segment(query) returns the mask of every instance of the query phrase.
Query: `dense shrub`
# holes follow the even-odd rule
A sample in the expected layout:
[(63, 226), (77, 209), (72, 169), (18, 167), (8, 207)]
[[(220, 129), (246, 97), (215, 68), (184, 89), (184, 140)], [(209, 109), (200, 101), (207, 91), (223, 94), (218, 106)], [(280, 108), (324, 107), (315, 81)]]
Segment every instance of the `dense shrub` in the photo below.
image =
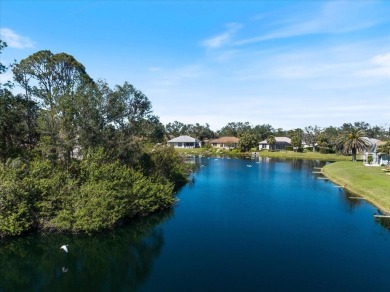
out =
[(167, 181), (173, 184), (177, 188), (185, 184), (188, 180), (188, 176), (192, 170), (191, 164), (185, 164), (183, 158), (179, 156), (175, 150), (171, 147), (160, 146), (156, 146), (150, 151), (144, 153), (141, 163), (140, 167), (145, 175), (161, 182)]
[[(181, 168), (169, 169), (167, 165), (182, 165), (179, 158), (164, 151), (152, 155), (151, 160), (154, 164), (153, 175), (147, 176), (140, 171), (130, 168), (117, 162), (110, 162), (107, 155), (101, 149), (88, 151), (83, 160), (75, 162), (71, 165), (54, 164), (51, 160), (44, 159), (36, 160), (28, 164), (21, 162), (2, 166), (0, 170), (0, 236), (11, 235), (19, 235), (26, 231), (33, 229), (51, 230), (73, 232), (93, 232), (104, 229), (111, 228), (127, 218), (146, 215), (171, 206), (175, 203), (173, 180), (184, 180), (184, 174)], [(176, 163), (168, 159), (177, 159)]]

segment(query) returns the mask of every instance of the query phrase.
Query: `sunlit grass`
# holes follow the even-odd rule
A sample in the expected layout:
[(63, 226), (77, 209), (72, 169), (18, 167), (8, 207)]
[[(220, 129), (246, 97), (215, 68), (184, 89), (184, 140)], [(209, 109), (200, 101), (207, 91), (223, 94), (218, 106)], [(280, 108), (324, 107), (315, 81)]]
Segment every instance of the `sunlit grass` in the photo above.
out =
[(351, 157), (342, 155), (334, 154), (324, 154), (317, 152), (305, 152), (303, 153), (291, 151), (277, 151), (273, 152), (265, 151), (261, 151), (260, 156), (270, 157), (277, 158), (290, 158), (309, 159), (313, 160), (332, 161), (338, 161), (351, 160)]
[[(286, 158), (309, 159), (313, 160), (332, 161), (336, 161), (351, 160), (351, 157), (342, 155), (334, 154), (322, 154), (318, 152), (305, 152), (303, 153), (291, 151), (278, 151), (270, 152), (266, 150), (258, 151), (257, 154), (258, 155), (266, 157), (279, 158), (283, 159)], [(252, 154), (250, 153), (237, 153), (237, 151), (232, 151), (220, 149), (206, 148), (176, 148), (177, 152), (189, 155), (218, 155), (216, 154), (225, 155), (232, 155), (236, 156), (238, 155), (247, 156)]]
[(390, 213), (390, 175), (387, 175), (385, 171), (382, 170), (383, 167), (364, 166), (361, 162), (343, 161), (326, 165), (323, 169), (324, 174), (336, 183), (344, 187), (351, 192), (364, 197), (365, 198), (374, 205), (383, 211)]

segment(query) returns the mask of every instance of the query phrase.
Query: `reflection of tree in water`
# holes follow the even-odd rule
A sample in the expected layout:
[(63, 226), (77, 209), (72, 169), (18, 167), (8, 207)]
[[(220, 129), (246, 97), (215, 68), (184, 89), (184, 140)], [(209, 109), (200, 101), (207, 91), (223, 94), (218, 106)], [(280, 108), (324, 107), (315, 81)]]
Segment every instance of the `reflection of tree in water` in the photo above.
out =
[[(164, 242), (162, 230), (157, 226), (172, 216), (173, 209), (161, 213), (142, 218), (129, 226), (121, 228), (112, 232), (92, 236), (55, 234), (30, 236), (2, 243), (0, 247), (0, 291), (122, 291), (133, 291), (146, 280), (151, 270), (154, 259), (159, 256)], [(69, 244), (69, 253), (66, 253), (59, 247), (64, 244)]]
[[(383, 227), (390, 231), (390, 218), (375, 218), (376, 223), (377, 222)], [(377, 214), (381, 214), (382, 213), (378, 210)]]
[(324, 161), (314, 160), (310, 160), (291, 158), (286, 159), (276, 158), (278, 159), (274, 159), (274, 161), (282, 161), (290, 164), (292, 169), (297, 170), (307, 170), (309, 174), (311, 174), (315, 167), (322, 167), (327, 163)]
[(343, 197), (345, 204), (349, 207), (347, 208), (351, 211), (362, 204), (364, 201), (365, 200), (353, 198), (358, 196), (351, 193), (344, 189), (341, 189), (339, 190), (343, 192)]

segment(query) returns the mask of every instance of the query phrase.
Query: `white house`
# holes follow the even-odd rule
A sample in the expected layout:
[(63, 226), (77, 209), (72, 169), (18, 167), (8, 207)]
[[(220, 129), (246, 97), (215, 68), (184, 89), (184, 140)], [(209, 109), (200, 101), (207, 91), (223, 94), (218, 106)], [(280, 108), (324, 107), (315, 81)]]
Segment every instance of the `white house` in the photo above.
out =
[(369, 164), (369, 158), (371, 155), (372, 159), (370, 163), (371, 165), (384, 165), (388, 164), (388, 159), (389, 159), (386, 154), (379, 152), (378, 151), (378, 146), (386, 143), (377, 139), (364, 137), (366, 138), (365, 139), (369, 141), (371, 145), (363, 154), (362, 152), (363, 161), (365, 164)]
[(185, 136), (180, 136), (171, 140), (168, 141), (167, 144), (175, 148), (197, 148), (201, 146), (201, 141), (196, 139), (189, 136), (187, 136), (183, 135)]
[(378, 153), (378, 161), (379, 165), (388, 165), (390, 164), (389, 161), (390, 159), (387, 154), (383, 153)]
[[(275, 137), (275, 143), (272, 147), (273, 150), (282, 150), (287, 146), (291, 146), (291, 139), (287, 137)], [(259, 150), (268, 149), (269, 151), (270, 147), (270, 144), (268, 144), (267, 140), (265, 140), (260, 142), (259, 143)]]

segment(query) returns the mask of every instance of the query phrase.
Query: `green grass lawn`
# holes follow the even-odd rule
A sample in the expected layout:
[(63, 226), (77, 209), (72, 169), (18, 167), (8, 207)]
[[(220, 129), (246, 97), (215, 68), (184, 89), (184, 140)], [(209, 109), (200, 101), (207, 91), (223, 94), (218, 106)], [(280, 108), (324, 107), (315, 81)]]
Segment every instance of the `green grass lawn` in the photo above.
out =
[(340, 155), (336, 154), (322, 154), (318, 152), (304, 152), (304, 153), (289, 151), (280, 151), (274, 152), (264, 151), (260, 151), (260, 156), (279, 158), (287, 158), (308, 159), (314, 160), (333, 161), (340, 161), (351, 160), (351, 157), (349, 156)]
[(180, 153), (186, 154), (201, 155), (205, 154), (207, 151), (207, 149), (205, 148), (175, 148), (176, 151)]
[(338, 184), (345, 187), (348, 191), (361, 196), (374, 205), (386, 213), (390, 213), (390, 175), (387, 175), (382, 169), (385, 167), (380, 167), (364, 166), (361, 162), (343, 161), (338, 162), (326, 165), (323, 169), (324, 174), (333, 181)]
[[(328, 161), (340, 161), (351, 160), (351, 157), (342, 155), (334, 154), (322, 154), (318, 152), (306, 152), (302, 153), (290, 151), (280, 151), (270, 152), (265, 150), (256, 153), (259, 155), (265, 157), (279, 158), (283, 159), (287, 158), (306, 159)], [(191, 155), (215, 155), (219, 154), (224, 155), (230, 155), (230, 153), (235, 156), (239, 155), (246, 156), (251, 155), (251, 153), (236, 153), (238, 152), (233, 153), (226, 150), (219, 150), (210, 148), (211, 149), (205, 148), (174, 148), (180, 153)]]

